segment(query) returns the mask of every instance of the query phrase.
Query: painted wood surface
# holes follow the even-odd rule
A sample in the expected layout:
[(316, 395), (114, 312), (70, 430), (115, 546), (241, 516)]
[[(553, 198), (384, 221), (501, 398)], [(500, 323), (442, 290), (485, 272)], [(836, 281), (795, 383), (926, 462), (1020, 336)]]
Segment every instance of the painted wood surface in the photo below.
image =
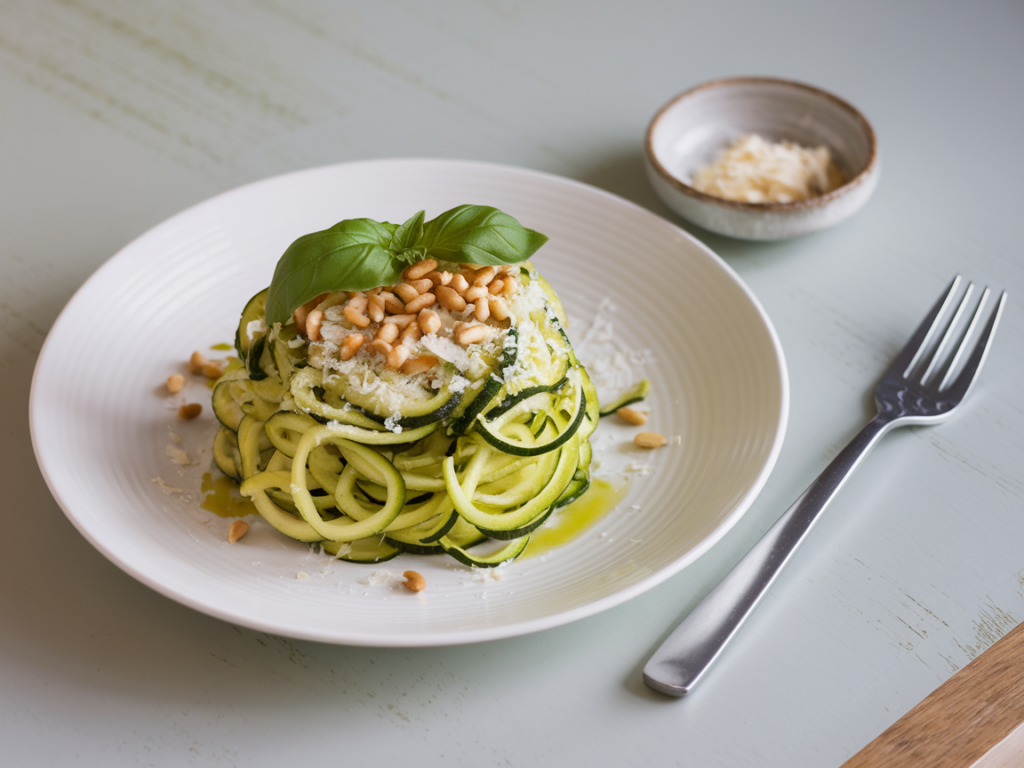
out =
[[(831, 1), (587, 4), (558, 0), (509, 0), (375, 3), (256, 0), (162, 3), (151, 0), (3, 0), (0, 4), (0, 350), (6, 530), (0, 540), (0, 741), (13, 765), (266, 765), (340, 759), (380, 765), (639, 765), (825, 767), (841, 765), (1024, 619), (1024, 435), (1020, 207), (1024, 6), (1017, 2)], [(734, 241), (689, 228), (745, 279), (776, 324), (790, 367), (792, 406), (787, 439), (773, 476), (744, 520), (698, 562), (656, 589), (606, 613), (541, 634), (460, 648), (407, 650), (336, 647), (269, 636), (202, 616), (133, 581), (89, 546), (52, 501), (32, 455), (27, 408), (32, 369), (49, 327), (78, 286), (118, 249), (167, 217), (237, 185), (304, 167), (376, 157), (452, 157), (512, 164), (570, 177), (620, 195), (686, 227), (656, 197), (644, 177), (641, 146), (648, 118), (673, 95), (709, 79), (746, 74), (790, 77), (831, 90), (860, 107), (879, 133), (884, 167), (876, 196), (858, 216), (829, 232), (772, 245)], [(642, 686), (639, 669), (672, 627), (737, 561), (873, 412), (869, 392), (929, 302), (957, 271), (1011, 292), (1001, 332), (968, 410), (944, 426), (895, 432), (869, 457), (713, 672), (690, 697), (670, 701)]]

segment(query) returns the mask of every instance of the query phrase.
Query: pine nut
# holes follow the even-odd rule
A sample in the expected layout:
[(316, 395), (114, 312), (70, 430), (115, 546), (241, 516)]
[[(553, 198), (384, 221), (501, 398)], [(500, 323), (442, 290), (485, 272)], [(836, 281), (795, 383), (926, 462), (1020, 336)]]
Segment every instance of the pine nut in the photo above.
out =
[(482, 286), (472, 286), (464, 292), (463, 296), (467, 302), (474, 302), (488, 295), (488, 289)]
[(308, 314), (320, 304), (325, 299), (330, 295), (325, 292), (315, 297), (297, 308), (293, 313), (294, 322), (300, 330), (305, 328)]
[(475, 303), (474, 318), (480, 322), (485, 322), (490, 315), (489, 304), (487, 298), (480, 298)]
[(383, 320), (385, 313), (385, 306), (384, 299), (378, 294), (373, 294), (369, 299), (367, 310), (367, 314), (373, 322), (379, 323)]
[(391, 348), (386, 357), (386, 366), (394, 370), (400, 370), (403, 365), (407, 361), (411, 354), (408, 348), (401, 344)]
[[(435, 289), (438, 302), (445, 308), (454, 312), (463, 311), (466, 307), (466, 301), (458, 294), (454, 288), (446, 286), (441, 286)], [(453, 286), (455, 281), (453, 278)], [(460, 276), (456, 275), (456, 278)]]
[(490, 309), (490, 313), (493, 318), (498, 321), (504, 321), (510, 316), (510, 312), (506, 303), (502, 298), (495, 296), (488, 297), (488, 304)]
[(469, 287), (469, 283), (465, 275), (461, 273), (455, 275), (454, 274), (449, 287), (461, 295)]
[(647, 420), (647, 416), (645, 413), (626, 407), (618, 408), (616, 412), (619, 417), (631, 425), (641, 425), (645, 424)]
[(166, 384), (167, 389), (170, 394), (175, 394), (181, 391), (184, 387), (185, 380), (183, 375), (179, 374), (175, 374), (168, 377)]
[(408, 283), (400, 283), (394, 287), (394, 293), (405, 303), (407, 303), (418, 297), (420, 293), (414, 286)]
[(415, 263), (406, 268), (402, 274), (404, 279), (408, 281), (417, 280), (423, 277), (437, 268), (437, 261), (433, 259), (426, 259)]
[(416, 313), (433, 305), (436, 300), (435, 294), (427, 292), (420, 295), (416, 298), (406, 304), (405, 309), (406, 313)]
[(181, 406), (178, 410), (178, 418), (185, 420), (191, 420), (199, 416), (202, 410), (202, 405), (198, 403), (190, 403)]
[(431, 369), (439, 363), (438, 357), (428, 356), (416, 356), (408, 359), (401, 367), (401, 372), (407, 375), (413, 375), (424, 372)]
[(379, 286), (365, 291), (365, 292), (368, 297), (372, 297), (378, 295), (383, 288)]
[(425, 276), (430, 279), (435, 287), (439, 285), (447, 285), (451, 282), (453, 275), (447, 271), (434, 271)]
[(379, 295), (383, 296), (384, 305), (386, 312), (393, 314), (401, 314), (405, 312), (404, 303), (400, 300), (391, 292), (383, 292)]
[(418, 324), (419, 323), (411, 323), (401, 332), (401, 339), (403, 343), (410, 343), (414, 344), (419, 341), (422, 336), (422, 332)]
[(223, 374), (223, 367), (219, 362), (209, 361), (202, 366), (202, 374), (210, 379), (219, 379)]
[(227, 539), (230, 544), (234, 544), (247, 533), (249, 526), (247, 522), (242, 520), (236, 520), (230, 525), (228, 530)]
[(419, 294), (423, 294), (429, 291), (433, 290), (434, 286), (433, 282), (427, 278), (422, 278), (422, 279), (406, 281), (415, 288)]
[(316, 309), (308, 314), (306, 321), (306, 334), (310, 341), (317, 341), (321, 340), (320, 328), (322, 323), (324, 314), (322, 310)]
[(387, 322), (380, 327), (375, 336), (375, 340), (381, 340), (389, 344), (391, 344), (398, 338), (399, 332), (398, 326), (391, 322)]
[(489, 284), (488, 289), (488, 293), (492, 295), (498, 295), (502, 292), (504, 285), (504, 280), (496, 278)]
[(395, 324), (401, 329), (405, 329), (408, 325), (416, 320), (417, 315), (405, 313), (407, 314), (398, 314), (392, 315), (387, 318), (387, 321)]
[(479, 343), (487, 339), (490, 335), (493, 329), (488, 326), (484, 325), (463, 325), (456, 329), (455, 336), (457, 343), (462, 346)]
[(497, 273), (497, 270), (492, 266), (487, 266), (477, 272), (473, 280), (473, 285), (478, 286), (487, 286), (493, 280)]
[(375, 339), (366, 346), (368, 352), (372, 354), (379, 354), (386, 357), (391, 352), (392, 348), (391, 344), (381, 339)]
[(507, 296), (514, 295), (518, 292), (519, 286), (519, 282), (514, 276), (509, 276), (504, 282), (502, 289), (502, 294)]
[(663, 435), (653, 432), (640, 432), (634, 438), (634, 443), (639, 447), (646, 449), (653, 449), (665, 445), (666, 439)]
[(365, 336), (360, 333), (348, 334), (342, 343), (342, 347), (340, 353), (340, 357), (342, 361), (346, 361), (352, 358), (361, 347), (365, 340)]
[(442, 324), (439, 316), (433, 310), (427, 309), (419, 311), (418, 320), (418, 325), (424, 334), (436, 334), (441, 328)]
[(195, 351), (191, 356), (188, 365), (188, 370), (192, 373), (201, 373), (204, 365), (208, 362), (206, 357), (200, 351)]
[(403, 573), (403, 577), (405, 578), (405, 586), (409, 591), (416, 592), (424, 591), (426, 584), (425, 578), (418, 572), (409, 570)]
[(370, 323), (370, 319), (362, 313), (361, 309), (352, 306), (351, 301), (345, 308), (343, 312), (343, 317), (358, 328), (366, 328)]
[(347, 305), (353, 307), (361, 312), (367, 308), (368, 302), (367, 296), (361, 292), (357, 292), (348, 300)]

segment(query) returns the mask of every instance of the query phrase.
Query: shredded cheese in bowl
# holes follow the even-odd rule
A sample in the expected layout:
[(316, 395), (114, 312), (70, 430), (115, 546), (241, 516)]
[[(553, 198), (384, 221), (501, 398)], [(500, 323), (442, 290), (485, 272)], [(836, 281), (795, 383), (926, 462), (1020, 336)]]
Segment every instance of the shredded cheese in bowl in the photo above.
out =
[(697, 170), (691, 185), (700, 192), (727, 200), (751, 203), (786, 203), (800, 201), (833, 191), (846, 181), (845, 175), (833, 162), (828, 147), (807, 148), (788, 141), (773, 143), (753, 134), (742, 137), (729, 147), (712, 163)]

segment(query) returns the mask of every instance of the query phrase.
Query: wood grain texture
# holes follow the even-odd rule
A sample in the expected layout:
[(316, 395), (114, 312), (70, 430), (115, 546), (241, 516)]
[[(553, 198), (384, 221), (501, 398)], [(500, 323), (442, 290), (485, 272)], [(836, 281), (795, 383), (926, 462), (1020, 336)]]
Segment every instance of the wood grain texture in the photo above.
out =
[(861, 768), (885, 766), (944, 768), (965, 768), (974, 764), (1007, 738), (1024, 720), (1024, 624), (1021, 624), (950, 679), (843, 765), (843, 768)]

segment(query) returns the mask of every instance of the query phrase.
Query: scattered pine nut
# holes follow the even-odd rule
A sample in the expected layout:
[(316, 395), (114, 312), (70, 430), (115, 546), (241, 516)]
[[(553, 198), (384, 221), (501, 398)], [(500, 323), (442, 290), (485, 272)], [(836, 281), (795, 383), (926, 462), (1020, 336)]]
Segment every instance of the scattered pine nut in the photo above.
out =
[(185, 380), (183, 375), (179, 374), (175, 374), (168, 377), (166, 384), (167, 390), (172, 394), (180, 392), (184, 387)]
[(185, 420), (191, 420), (199, 416), (202, 410), (202, 405), (198, 403), (189, 403), (181, 406), (178, 410), (178, 418)]
[(619, 417), (631, 425), (642, 425), (646, 423), (647, 419), (647, 414), (627, 407), (618, 408), (616, 412)]
[(653, 432), (640, 432), (634, 438), (634, 444), (640, 448), (649, 449), (660, 447), (666, 444), (666, 438), (661, 434)]
[(249, 528), (248, 523), (242, 520), (237, 520), (232, 522), (228, 530), (227, 538), (228, 542), (232, 544), (236, 542), (246, 534)]
[(203, 366), (207, 364), (208, 360), (200, 351), (194, 351), (190, 359), (188, 365), (188, 370), (192, 373), (196, 374), (202, 372)]
[(405, 579), (405, 586), (409, 591), (416, 592), (424, 591), (426, 584), (425, 578), (418, 572), (409, 570), (404, 572), (403, 576)]
[(215, 379), (220, 378), (223, 374), (223, 368), (220, 363), (212, 361), (208, 361), (201, 368), (203, 375), (210, 379)]

